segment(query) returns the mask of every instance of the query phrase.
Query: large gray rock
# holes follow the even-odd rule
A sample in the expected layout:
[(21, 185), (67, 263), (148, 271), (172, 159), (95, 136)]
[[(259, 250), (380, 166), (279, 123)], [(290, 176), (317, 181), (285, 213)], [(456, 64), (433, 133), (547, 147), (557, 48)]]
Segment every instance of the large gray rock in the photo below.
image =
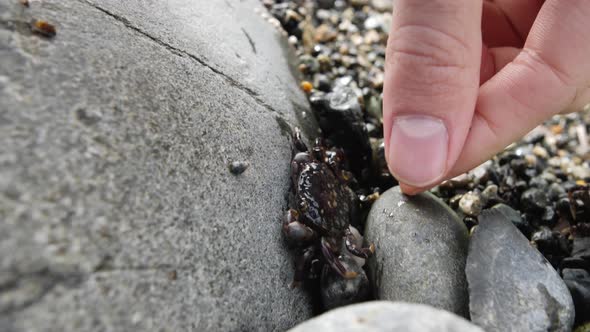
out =
[(473, 233), (470, 243), (466, 271), (469, 287), (471, 321), (488, 331), (570, 331), (574, 321), (574, 309), (572, 299), (564, 282), (546, 259), (535, 249), (529, 243), (503, 212), (494, 208), (483, 212), (479, 218), (479, 225)]
[(397, 186), (383, 193), (373, 205), (367, 220), (365, 236), (367, 242), (373, 242), (376, 247), (376, 254), (368, 261), (369, 277), (375, 286), (377, 298), (385, 300), (402, 301), (427, 304), (465, 316), (468, 310), (467, 284), (464, 271), (468, 242), (468, 234), (465, 226), (450, 208), (432, 194), (424, 193), (411, 197), (403, 195)]
[(425, 305), (401, 302), (373, 301), (338, 308), (303, 323), (288, 331), (299, 332), (317, 331), (328, 332), (332, 331), (337, 332), (413, 332), (483, 332), (483, 330), (464, 319), (451, 313)]
[[(282, 216), (287, 206), (291, 147), (287, 128), (298, 124), (299, 107), (306, 103), (287, 65), (278, 32), (253, 10), (262, 7), (257, 0), (235, 1), (77, 1), (65, 0), (30, 1), (30, 9), (13, 0), (0, 0), (0, 331), (263, 330), (284, 330), (311, 316), (309, 300), (302, 291), (289, 289), (293, 268), (281, 235)], [(55, 24), (58, 34), (50, 40), (31, 33), (28, 24), (35, 17)], [(227, 167), (231, 161), (247, 161), (250, 166), (240, 175), (231, 174)]]

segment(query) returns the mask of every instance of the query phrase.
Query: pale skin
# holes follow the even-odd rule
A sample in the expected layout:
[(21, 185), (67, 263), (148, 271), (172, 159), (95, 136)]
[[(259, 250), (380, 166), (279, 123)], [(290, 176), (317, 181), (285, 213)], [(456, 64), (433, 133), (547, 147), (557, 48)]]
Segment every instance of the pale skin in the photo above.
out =
[(386, 155), (390, 171), (399, 181), (402, 192), (412, 195), (433, 187), (441, 182), (474, 168), (555, 114), (579, 110), (590, 101), (590, 0), (396, 0), (386, 59), (383, 114)]

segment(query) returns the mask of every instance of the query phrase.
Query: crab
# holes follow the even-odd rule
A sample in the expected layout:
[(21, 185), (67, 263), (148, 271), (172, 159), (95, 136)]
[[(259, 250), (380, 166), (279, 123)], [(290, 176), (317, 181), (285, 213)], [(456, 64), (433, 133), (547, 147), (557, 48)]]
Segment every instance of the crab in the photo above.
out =
[(296, 262), (294, 280), (292, 286), (298, 286), (313, 269), (313, 265), (322, 264), (331, 268), (344, 279), (351, 279), (356, 277), (357, 273), (346, 267), (341, 260), (342, 251), (346, 250), (351, 254), (365, 259), (371, 256), (375, 251), (375, 247), (372, 243), (367, 247), (357, 247), (354, 235), (349, 227), (355, 213), (354, 204), (355, 194), (347, 185), (352, 176), (340, 166), (343, 159), (343, 152), (339, 150), (333, 151), (327, 151), (321, 139), (317, 139), (311, 153), (302, 140), (300, 130), (296, 128), (293, 135), (294, 146), (298, 151), (294, 156), (291, 163), (291, 175), (295, 196), (296, 208), (292, 208), (287, 211), (283, 227), (283, 231), (287, 239), (301, 248), (301, 254)]

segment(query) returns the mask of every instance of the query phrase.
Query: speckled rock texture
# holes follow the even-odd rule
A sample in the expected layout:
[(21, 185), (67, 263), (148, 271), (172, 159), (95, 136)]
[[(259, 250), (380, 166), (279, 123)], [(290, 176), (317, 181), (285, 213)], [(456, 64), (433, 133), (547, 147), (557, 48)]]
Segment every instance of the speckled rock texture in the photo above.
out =
[[(280, 34), (254, 10), (263, 9), (258, 1), (125, 0), (59, 0), (31, 1), (28, 9), (17, 0), (0, 0), (0, 331), (210, 331), (285, 330), (311, 316), (310, 299), (300, 290), (289, 289), (293, 268), (280, 233), (282, 216), (287, 206), (291, 149), (289, 130), (300, 123), (307, 104), (287, 64), (286, 47), (280, 43)], [(33, 34), (29, 26), (31, 19), (43, 19), (55, 25), (58, 33), (52, 39)], [(249, 166), (239, 174), (230, 173), (228, 165), (235, 160)], [(303, 127), (309, 129), (315, 125), (304, 120)]]
[(493, 208), (482, 213), (479, 218), (479, 226), (474, 230), (470, 243), (466, 271), (469, 287), (471, 320), (476, 324), (488, 331), (571, 331), (574, 320), (574, 308), (571, 296), (565, 283), (547, 260), (528, 241), (513, 224), (511, 218), (499, 209)]
[(372, 301), (338, 308), (305, 322), (290, 330), (290, 332), (307, 332), (311, 331), (334, 332), (434, 332), (484, 332), (480, 328), (472, 324), (463, 318), (448, 312), (425, 305), (401, 302), (379, 301)]
[(365, 232), (365, 240), (376, 245), (376, 254), (368, 260), (369, 277), (375, 288), (377, 298), (382, 300), (401, 301), (426, 304), (467, 317), (468, 312), (468, 303), (467, 284), (465, 276), (465, 267), (468, 245), (468, 234), (466, 228), (453, 211), (440, 200), (430, 193), (425, 193), (410, 197), (402, 194), (399, 187), (394, 187), (382, 194), (372, 207), (368, 217)]

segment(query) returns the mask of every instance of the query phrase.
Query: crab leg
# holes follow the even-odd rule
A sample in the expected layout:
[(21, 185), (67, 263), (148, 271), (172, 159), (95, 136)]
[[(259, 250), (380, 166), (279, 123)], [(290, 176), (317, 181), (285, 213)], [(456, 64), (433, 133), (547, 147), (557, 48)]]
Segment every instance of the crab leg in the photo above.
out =
[(310, 228), (297, 220), (299, 216), (298, 212), (293, 209), (289, 209), (285, 217), (285, 222), (283, 225), (283, 231), (288, 240), (297, 243), (304, 243), (309, 242), (315, 238), (315, 232)]
[(306, 273), (309, 269), (310, 264), (315, 255), (315, 250), (313, 246), (311, 246), (304, 249), (303, 254), (296, 260), (295, 264), (295, 268), (294, 279), (291, 285), (292, 288), (298, 287), (304, 279)]
[(375, 247), (374, 244), (369, 244), (371, 245), (367, 248), (358, 248), (355, 243), (355, 237), (350, 230), (351, 229), (346, 229), (346, 233), (345, 231), (346, 237), (345, 244), (349, 252), (358, 257), (366, 259), (370, 257), (375, 251)]
[(321, 239), (321, 249), (324, 256), (329, 265), (345, 279), (352, 279), (356, 277), (357, 273), (353, 271), (347, 271), (340, 261), (335, 255), (329, 243), (328, 243), (323, 236)]

